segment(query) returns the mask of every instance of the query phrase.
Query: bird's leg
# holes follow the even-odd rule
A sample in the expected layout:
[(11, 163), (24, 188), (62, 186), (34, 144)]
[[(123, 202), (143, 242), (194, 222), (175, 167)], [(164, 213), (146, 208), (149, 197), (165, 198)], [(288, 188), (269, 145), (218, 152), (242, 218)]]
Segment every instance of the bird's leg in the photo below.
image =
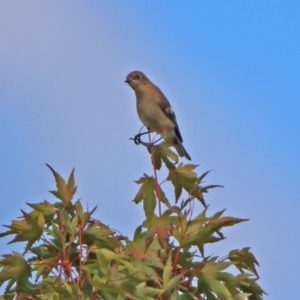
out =
[[(144, 142), (141, 140), (141, 136), (147, 134), (151, 133), (152, 131), (148, 128), (147, 127), (148, 131), (144, 132), (141, 132), (144, 126), (143, 126), (138, 134), (133, 137), (135, 138), (131, 138), (129, 139), (133, 140), (136, 145), (142, 144), (143, 145), (147, 147), (148, 148), (149, 148), (151, 144), (152, 145), (156, 144), (158, 142), (164, 138), (161, 137), (157, 139), (157, 140), (150, 143)], [(154, 139), (156, 136), (155, 134)]]
[(155, 144), (164, 138), (162, 137), (159, 138), (155, 141), (152, 143)]
[(149, 128), (148, 129), (147, 127), (148, 131), (141, 133), (142, 129), (146, 126), (142, 126), (142, 127), (137, 135), (136, 134), (134, 138), (129, 138), (134, 141), (136, 145), (143, 143), (142, 144), (144, 143), (142, 142), (140, 137), (143, 135), (148, 134), (150, 132), (151, 132)]

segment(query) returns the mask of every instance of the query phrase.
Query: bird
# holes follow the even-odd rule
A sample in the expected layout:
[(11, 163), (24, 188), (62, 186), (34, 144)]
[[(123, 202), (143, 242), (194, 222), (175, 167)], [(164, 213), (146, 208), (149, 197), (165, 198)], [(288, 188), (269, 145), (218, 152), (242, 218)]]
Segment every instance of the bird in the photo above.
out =
[(175, 148), (180, 157), (186, 157), (189, 161), (191, 158), (183, 146), (183, 141), (176, 118), (175, 114), (167, 98), (157, 86), (151, 82), (143, 72), (139, 71), (134, 71), (127, 74), (125, 82), (135, 91), (137, 113), (142, 123), (147, 127), (149, 132), (155, 132), (159, 134), (164, 138), (166, 142), (170, 142)]

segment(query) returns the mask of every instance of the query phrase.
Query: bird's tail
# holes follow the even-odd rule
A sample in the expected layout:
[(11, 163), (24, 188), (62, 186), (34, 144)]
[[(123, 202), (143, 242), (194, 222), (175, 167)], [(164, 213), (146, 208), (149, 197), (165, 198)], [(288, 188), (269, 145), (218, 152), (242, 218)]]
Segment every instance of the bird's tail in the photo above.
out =
[(177, 137), (176, 139), (176, 143), (175, 141), (174, 146), (177, 152), (180, 157), (185, 157), (189, 160), (191, 160), (191, 158), (187, 152), (182, 144), (182, 143)]

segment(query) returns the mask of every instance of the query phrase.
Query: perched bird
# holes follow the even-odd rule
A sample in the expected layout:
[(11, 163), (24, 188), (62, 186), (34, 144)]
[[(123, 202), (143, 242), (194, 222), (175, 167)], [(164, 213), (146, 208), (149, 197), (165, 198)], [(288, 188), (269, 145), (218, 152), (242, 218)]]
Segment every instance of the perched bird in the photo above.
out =
[(145, 74), (139, 71), (133, 71), (127, 75), (125, 82), (129, 84), (135, 92), (136, 98), (137, 111), (140, 119), (144, 125), (148, 128), (149, 131), (158, 133), (168, 142), (172, 143), (180, 156), (185, 157), (189, 160), (192, 160), (182, 144), (183, 140), (176, 120), (176, 117), (169, 102), (161, 90), (148, 79)]

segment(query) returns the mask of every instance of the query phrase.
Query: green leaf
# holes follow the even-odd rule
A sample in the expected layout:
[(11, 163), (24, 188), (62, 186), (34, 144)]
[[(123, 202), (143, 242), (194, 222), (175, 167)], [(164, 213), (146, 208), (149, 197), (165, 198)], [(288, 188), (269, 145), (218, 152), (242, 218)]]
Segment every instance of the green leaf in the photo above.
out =
[(157, 189), (155, 189), (155, 191), (157, 198), (158, 199), (163, 203), (167, 205), (168, 206), (170, 206), (170, 204), (168, 200), (165, 195), (164, 191), (162, 190), (160, 184), (159, 186), (158, 184)]
[(175, 167), (174, 163), (171, 162), (170, 159), (175, 162), (175, 165), (178, 161), (178, 157), (177, 154), (170, 150), (170, 148), (168, 148), (172, 145), (165, 142), (162, 143), (154, 146), (154, 150), (153, 154), (154, 160), (154, 165), (155, 169), (160, 170), (162, 164), (162, 160), (163, 161), (168, 169), (175, 169)]
[(176, 169), (170, 170), (167, 180), (171, 181), (174, 186), (175, 190), (175, 197), (177, 201), (181, 195), (182, 191), (182, 188), (186, 189), (188, 193), (192, 188), (193, 188), (197, 179), (196, 174), (193, 170), (198, 166), (194, 165), (190, 165), (192, 164), (184, 165), (182, 163), (178, 165)]
[(31, 247), (33, 243), (40, 239), (43, 232), (45, 221), (42, 213), (35, 214), (28, 214), (21, 209), (24, 219), (20, 221), (18, 220), (13, 220), (10, 226), (5, 225), (5, 227), (9, 228), (10, 230), (6, 232), (0, 234), (0, 237), (4, 237), (4, 236), (13, 234), (16, 236), (8, 243), (10, 244), (16, 242), (20, 242), (27, 241), (26, 252), (30, 246)]
[(162, 289), (159, 289), (147, 286), (145, 283), (145, 282), (141, 283), (136, 286), (136, 294), (139, 298), (137, 299), (154, 299), (152, 298), (147, 298), (150, 297), (155, 297), (162, 293), (163, 292)]
[(73, 197), (77, 190), (77, 186), (75, 186), (75, 182), (74, 173), (75, 169), (73, 168), (69, 177), (68, 180), (66, 188), (67, 195), (68, 199), (67, 201), (71, 201)]
[(182, 189), (186, 190), (186, 192), (195, 198), (196, 198), (202, 203), (205, 208), (206, 204), (204, 200), (202, 190), (201, 192), (201, 187), (199, 187), (199, 181), (194, 170), (197, 166), (198, 165), (186, 164), (188, 165), (179, 164), (177, 168), (172, 170), (170, 170), (167, 180), (171, 181), (173, 185), (175, 190), (175, 193), (176, 203), (177, 201), (181, 195), (182, 191)]
[(156, 270), (157, 270), (156, 266), (153, 267), (146, 264), (149, 263), (146, 261), (144, 262), (138, 262), (128, 263), (134, 268), (132, 272), (131, 268), (127, 268), (127, 270), (136, 276), (136, 277), (144, 282), (148, 281), (152, 281), (156, 283), (159, 287), (162, 287), (161, 283), (161, 279), (159, 275)]
[(251, 293), (241, 293), (243, 294), (238, 294), (233, 297), (233, 300), (243, 300), (247, 298), (248, 299), (251, 295)]
[(178, 275), (177, 275), (170, 279), (164, 288), (164, 292), (170, 291), (171, 290), (177, 286), (182, 279), (183, 275), (184, 274), (180, 274)]
[(50, 165), (46, 164), (53, 174), (55, 178), (57, 190), (55, 191), (50, 191), (50, 192), (65, 203), (68, 204), (72, 199), (77, 190), (77, 186), (75, 186), (74, 171), (74, 169), (72, 170), (67, 183), (65, 181)]
[(150, 177), (145, 174), (143, 175), (146, 175), (135, 182), (142, 185), (139, 190), (133, 201), (137, 204), (143, 200), (144, 206), (144, 210), (147, 217), (149, 217), (154, 211), (156, 206), (155, 187), (155, 181), (153, 177)]
[(168, 257), (167, 263), (164, 269), (163, 274), (163, 288), (166, 289), (167, 284), (169, 281), (172, 275), (172, 254), (171, 251)]
[(142, 233), (142, 226), (141, 225), (137, 227), (135, 231), (133, 240), (135, 240), (139, 239)]
[(256, 269), (255, 265), (259, 266), (259, 264), (254, 255), (250, 252), (250, 248), (249, 247), (245, 247), (240, 250), (234, 250), (230, 251), (229, 256), (228, 255), (229, 260), (233, 262), (238, 269), (241, 270), (243, 269), (248, 270), (252, 272), (257, 276), (255, 277), (259, 277)]
[[(226, 300), (234, 300), (230, 292), (224, 283), (221, 282), (219, 278), (222, 278), (222, 280), (226, 280), (226, 273), (219, 272), (229, 267), (232, 263), (222, 262), (216, 263), (214, 257), (209, 261), (203, 262), (204, 266), (201, 268), (202, 264), (199, 265), (200, 270), (197, 270), (198, 284), (204, 291), (211, 291), (219, 297)], [(228, 279), (231, 280), (231, 278), (229, 275)]]
[(248, 276), (250, 275), (242, 276), (246, 273), (243, 273), (239, 275), (238, 278), (242, 278), (239, 283), (239, 287), (243, 292), (247, 293), (251, 293), (251, 295), (249, 298), (249, 300), (263, 300), (262, 295), (267, 293), (256, 283), (257, 279), (253, 279)]
[(53, 266), (56, 262), (56, 257), (55, 253), (52, 253), (53, 258), (43, 259), (40, 256), (38, 260), (32, 261), (33, 269), (33, 271), (36, 271), (35, 277), (37, 281), (43, 274), (43, 278), (47, 277), (50, 273), (51, 271), (51, 266)]
[(0, 274), (0, 284), (1, 284), (5, 281), (12, 280), (16, 281), (19, 283), (25, 283), (31, 275), (31, 268), (23, 256), (23, 255), (17, 252), (12, 252), (12, 254), (7, 255), (3, 255), (3, 259), (0, 260), (0, 265), (2, 268)]
[(27, 203), (27, 205), (28, 205), (35, 210), (43, 214), (44, 218), (47, 220), (51, 220), (55, 214), (55, 207), (51, 204), (45, 200), (43, 201), (45, 202), (35, 204), (31, 203), (33, 204)]
[(46, 164), (49, 169), (50, 169), (54, 176), (56, 183), (57, 190), (55, 191), (50, 191), (52, 194), (56, 196), (56, 197), (64, 202), (65, 202), (68, 200), (65, 198), (66, 194), (66, 183), (64, 179), (53, 169), (50, 165)]

